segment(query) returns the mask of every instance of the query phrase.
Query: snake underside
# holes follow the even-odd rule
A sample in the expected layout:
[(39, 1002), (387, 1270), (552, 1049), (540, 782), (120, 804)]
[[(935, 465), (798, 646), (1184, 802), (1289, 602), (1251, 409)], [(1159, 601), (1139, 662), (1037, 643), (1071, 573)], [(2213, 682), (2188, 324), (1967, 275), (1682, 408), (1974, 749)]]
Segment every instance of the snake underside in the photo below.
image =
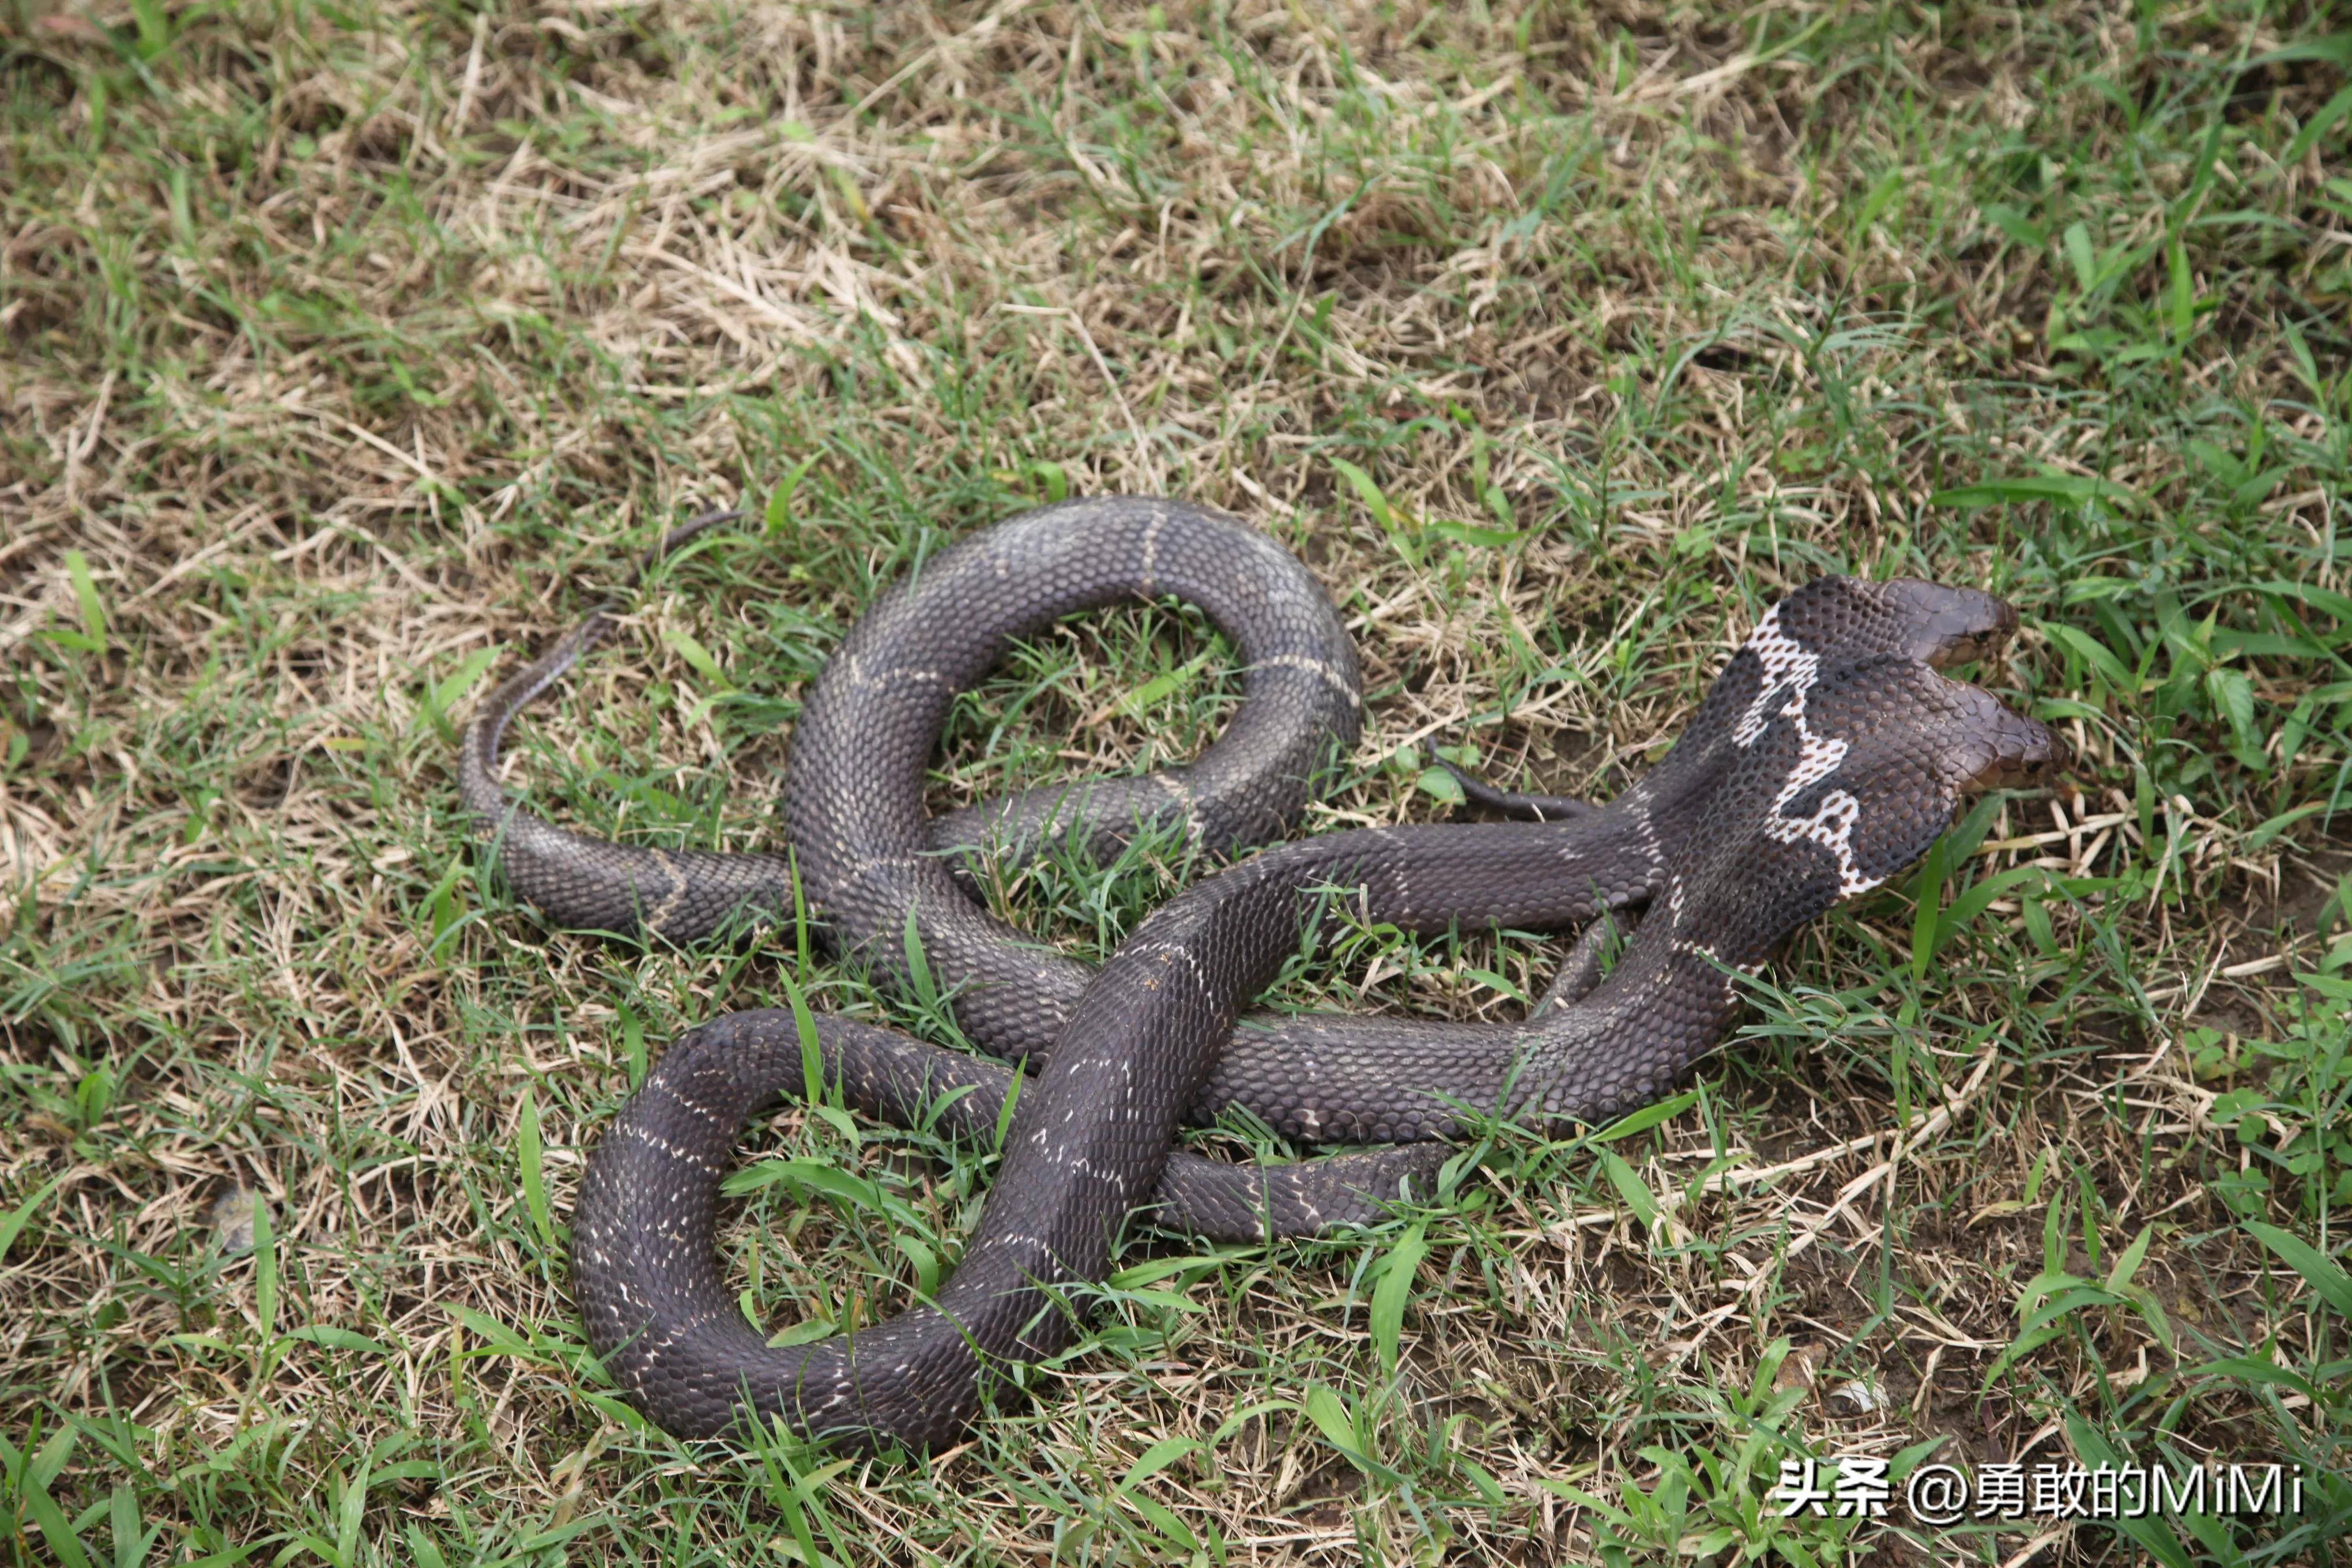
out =
[[(1725, 1032), (1748, 974), (1802, 921), (1891, 878), (1927, 850), (1968, 791), (2032, 780), (2058, 755), (2047, 730), (1939, 670), (1997, 649), (2016, 621), (1998, 599), (1921, 582), (1822, 578), (1776, 604), (1727, 665), (1667, 757), (1606, 806), (1488, 795), (1547, 820), (1366, 828), (1275, 845), (1181, 891), (1094, 973), (988, 915), (959, 876), (971, 856), (1017, 859), (1069, 836), (1106, 847), (1139, 830), (1177, 827), (1200, 847), (1230, 853), (1285, 832), (1361, 722), (1354, 651), (1321, 589), (1287, 552), (1229, 518), (1167, 500), (1076, 501), (1010, 519), (932, 558), (856, 623), (809, 692), (794, 739), (783, 810), (792, 857), (649, 850), (568, 834), (505, 800), (496, 776), (505, 723), (593, 641), (601, 614), (491, 695), (464, 737), (460, 788), (513, 888), (562, 925), (692, 940), (746, 912), (791, 910), (793, 879), (834, 942), (887, 974), (902, 968), (910, 926), (968, 1036), (995, 1058), (971, 1058), (849, 1019), (815, 1019), (824, 1069), (861, 1108), (905, 1121), (946, 1094), (951, 1129), (991, 1137), (1016, 1074), (1027, 1070), (981, 1226), (940, 1296), (852, 1336), (774, 1348), (744, 1319), (714, 1261), (717, 1188), (737, 1136), (762, 1105), (803, 1085), (801, 1038), (788, 1015), (730, 1014), (677, 1040), (592, 1155), (574, 1214), (574, 1268), (593, 1345), (630, 1396), (672, 1433), (714, 1436), (751, 1413), (823, 1437), (927, 1447), (952, 1440), (983, 1407), (998, 1360), (1035, 1361), (1071, 1342), (1067, 1291), (1105, 1277), (1121, 1225), (1136, 1211), (1218, 1238), (1299, 1234), (1366, 1220), (1434, 1171), (1467, 1112), (1552, 1126), (1610, 1119), (1664, 1094)], [(1188, 767), (1027, 792), (932, 821), (922, 809), (923, 774), (955, 694), (982, 678), (1011, 641), (1079, 609), (1166, 595), (1200, 605), (1241, 650), (1246, 695), (1228, 731)], [(1245, 1013), (1300, 942), (1354, 918), (1428, 932), (1462, 925), (1560, 930), (1641, 904), (1648, 910), (1604, 979), (1593, 924), (1549, 994), (1519, 1025)], [(1389, 1145), (1285, 1167), (1231, 1165), (1171, 1149), (1179, 1128), (1240, 1108), (1298, 1140)]]

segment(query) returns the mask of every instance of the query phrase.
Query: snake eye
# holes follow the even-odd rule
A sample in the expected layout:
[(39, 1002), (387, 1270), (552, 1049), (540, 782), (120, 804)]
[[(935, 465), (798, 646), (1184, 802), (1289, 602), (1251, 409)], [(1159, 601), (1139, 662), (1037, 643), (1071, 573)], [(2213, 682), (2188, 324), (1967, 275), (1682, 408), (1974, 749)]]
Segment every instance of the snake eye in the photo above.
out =
[(2056, 735), (2036, 721), (2014, 718), (2019, 732), (1999, 750), (1994, 763), (1978, 781), (1981, 787), (2022, 787), (2041, 783), (2063, 771), (2072, 760), (2070, 749)]

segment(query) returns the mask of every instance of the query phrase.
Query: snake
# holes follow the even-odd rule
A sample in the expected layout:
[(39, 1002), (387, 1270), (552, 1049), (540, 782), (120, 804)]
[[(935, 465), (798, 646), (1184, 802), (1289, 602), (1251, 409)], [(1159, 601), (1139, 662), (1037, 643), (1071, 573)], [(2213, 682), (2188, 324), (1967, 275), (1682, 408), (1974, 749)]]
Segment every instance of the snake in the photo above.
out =
[[(574, 1203), (573, 1276), (592, 1348), (625, 1394), (659, 1426), (682, 1437), (720, 1437), (768, 1421), (852, 1447), (933, 1449), (958, 1439), (1009, 1384), (1007, 1369), (1066, 1349), (1133, 1216), (1222, 1240), (1318, 1234), (1377, 1219), (1434, 1176), (1456, 1139), (1500, 1119), (1547, 1131), (1602, 1123), (1665, 1095), (1727, 1032), (1751, 977), (1798, 927), (1917, 861), (1971, 793), (2040, 782), (2065, 755), (2047, 728), (1944, 671), (1997, 653), (2018, 626), (2014, 609), (1986, 592), (1908, 579), (1815, 578), (1765, 611), (1662, 760), (1604, 805), (1475, 785), (1467, 793), (1502, 819), (1362, 827), (1281, 841), (1361, 731), (1360, 678), (1351, 642), (1322, 586), (1291, 552), (1234, 517), (1166, 498), (1072, 500), (1006, 519), (929, 556), (860, 616), (808, 689), (791, 745), (780, 850), (726, 854), (607, 843), (557, 826), (507, 796), (499, 781), (502, 731), (607, 629), (609, 601), (488, 697), (461, 736), (458, 786), (480, 842), (516, 895), (561, 926), (688, 942), (805, 908), (841, 952), (904, 984), (920, 952), (980, 1057), (853, 1019), (767, 1008), (724, 1015), (677, 1037), (594, 1147)], [(937, 1295), (867, 1329), (807, 1343), (772, 1347), (745, 1318), (715, 1262), (718, 1185), (751, 1118), (806, 1084), (809, 1043), (849, 1104), (901, 1121), (929, 1113), (960, 1136), (1002, 1140), (1003, 1160), (976, 1232)], [(1224, 732), (1191, 763), (1134, 776), (1043, 785), (929, 818), (923, 779), (953, 704), (1019, 639), (1076, 612), (1170, 596), (1199, 607), (1237, 649), (1244, 698)], [(1549, 991), (1518, 1022), (1458, 1022), (1249, 1010), (1287, 959), (1355, 921), (1425, 933), (1462, 929), (1584, 930)], [(997, 921), (976, 897), (972, 869), (1072, 844), (1098, 852), (1158, 831), (1234, 862), (1169, 898), (1094, 970)], [(1301, 1142), (1377, 1147), (1283, 1165), (1232, 1164), (1173, 1147), (1180, 1128), (1241, 1111)], [(1612, 966), (1603, 950), (1621, 924), (1632, 930)]]

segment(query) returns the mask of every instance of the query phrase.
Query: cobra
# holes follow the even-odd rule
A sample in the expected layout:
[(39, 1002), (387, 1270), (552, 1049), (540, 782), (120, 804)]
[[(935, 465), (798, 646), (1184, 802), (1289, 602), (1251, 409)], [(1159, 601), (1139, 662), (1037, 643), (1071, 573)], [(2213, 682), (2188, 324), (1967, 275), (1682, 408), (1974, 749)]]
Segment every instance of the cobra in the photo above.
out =
[[(1773, 605), (1722, 671), (1667, 756), (1605, 806), (1474, 787), (1474, 796), (1521, 820), (1364, 828), (1275, 845), (1183, 890), (1150, 915), (1097, 973), (1043, 948), (987, 913), (961, 876), (980, 856), (1016, 862), (1070, 837), (1106, 848), (1141, 830), (1178, 830), (1202, 848), (1232, 853), (1285, 832), (1361, 724), (1355, 654), (1322, 588), (1288, 552), (1230, 517), (1167, 500), (1072, 501), (1000, 522), (928, 561), (858, 620), (811, 688), (794, 737), (782, 808), (790, 853), (673, 852), (597, 841), (555, 826), (505, 798), (497, 779), (504, 726), (602, 635), (603, 609), (489, 696), (462, 741), (460, 793), (513, 889), (562, 925), (694, 941), (746, 914), (792, 909), (794, 881), (835, 942), (886, 974), (902, 973), (910, 928), (985, 1060), (846, 1019), (814, 1019), (824, 1070), (861, 1109), (903, 1121), (953, 1090), (947, 1125), (985, 1138), (1026, 1071), (979, 1229), (939, 1296), (871, 1329), (811, 1344), (772, 1348), (742, 1316), (715, 1262), (718, 1182), (748, 1120), (805, 1079), (799, 1030), (777, 1009), (727, 1015), (677, 1039), (589, 1159), (573, 1219), (574, 1275), (592, 1344), (630, 1397), (673, 1434), (706, 1437), (772, 1417), (817, 1438), (926, 1448), (954, 1440), (985, 1407), (1003, 1363), (1052, 1355), (1077, 1332), (1068, 1293), (1108, 1274), (1119, 1228), (1137, 1212), (1218, 1238), (1306, 1234), (1368, 1220), (1433, 1173), (1465, 1120), (1496, 1115), (1549, 1128), (1612, 1119), (1664, 1094), (1719, 1039), (1738, 1008), (1739, 984), (1802, 922), (1885, 881), (1923, 854), (1969, 792), (2037, 780), (2061, 755), (2047, 730), (1940, 670), (1997, 650), (2016, 626), (2012, 610), (1984, 593), (1907, 580), (1819, 579)], [(1188, 767), (1033, 790), (929, 820), (921, 784), (951, 704), (1014, 640), (1078, 610), (1167, 595), (1200, 606), (1239, 648), (1245, 694), (1226, 732)], [(1588, 927), (1551, 990), (1522, 1023), (1505, 1025), (1244, 1012), (1299, 943), (1352, 918), (1408, 929)], [(1278, 1167), (1235, 1166), (1171, 1149), (1177, 1130), (1240, 1107), (1297, 1139), (1389, 1146)], [(1595, 916), (1648, 906), (1616, 966), (1602, 977)]]

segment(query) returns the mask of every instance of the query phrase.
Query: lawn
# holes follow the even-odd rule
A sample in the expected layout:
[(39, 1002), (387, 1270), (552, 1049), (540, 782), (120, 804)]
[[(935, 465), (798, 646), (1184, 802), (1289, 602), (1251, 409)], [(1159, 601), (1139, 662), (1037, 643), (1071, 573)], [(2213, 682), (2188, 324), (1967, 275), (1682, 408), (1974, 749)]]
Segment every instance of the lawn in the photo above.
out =
[[(2352, 1525), (2352, 36), (2326, 5), (1274, 4), (117, 3), (0, 6), (0, 1543), (26, 1563), (2343, 1563)], [(939, 1001), (881, 993), (783, 931), (677, 952), (550, 931), (486, 874), (455, 799), (455, 729), (491, 680), (587, 608), (664, 527), (713, 502), (752, 514), (653, 574), (611, 641), (519, 726), (512, 781), (561, 821), (652, 845), (770, 846), (798, 697), (863, 603), (940, 543), (1046, 499), (1138, 489), (1226, 507), (1296, 549), (1339, 604), (1367, 665), (1367, 733), (1302, 832), (1448, 815), (1434, 745), (1507, 784), (1607, 797), (1659, 754), (1765, 605), (1822, 572), (1919, 575), (1992, 589), (2020, 606), (2022, 636), (1977, 679), (2063, 732), (2076, 760), (2057, 791), (1991, 797), (1911, 877), (1806, 929), (1667, 1114), (1570, 1138), (1498, 1135), (1443, 1202), (1332, 1241), (1221, 1249), (1144, 1237), (1099, 1295), (1089, 1336), (958, 1449), (923, 1460), (679, 1446), (622, 1405), (581, 1341), (563, 1244), (582, 1157), (672, 1034), (787, 990), (950, 1040)], [(949, 1268), (988, 1191), (992, 1152), (787, 1107), (748, 1141), (726, 1246), (751, 1315), (798, 1335), (887, 1316)], [(1218, 731), (1239, 691), (1229, 654), (1195, 613), (1162, 604), (1057, 627), (961, 701), (934, 799), (1181, 759)], [(2299, 1464), (2303, 1511), (1923, 1523), (1900, 1506), (1915, 1466)], [(1285, 979), (1279, 1002), (1507, 1017), (1548, 980), (1557, 938), (1364, 931)], [(1054, 859), (993, 892), (1023, 925), (1097, 956), (1200, 867), (1161, 845), (1103, 868)], [(1881, 1518), (1779, 1517), (1784, 1462), (1889, 1459), (1896, 1503)]]

